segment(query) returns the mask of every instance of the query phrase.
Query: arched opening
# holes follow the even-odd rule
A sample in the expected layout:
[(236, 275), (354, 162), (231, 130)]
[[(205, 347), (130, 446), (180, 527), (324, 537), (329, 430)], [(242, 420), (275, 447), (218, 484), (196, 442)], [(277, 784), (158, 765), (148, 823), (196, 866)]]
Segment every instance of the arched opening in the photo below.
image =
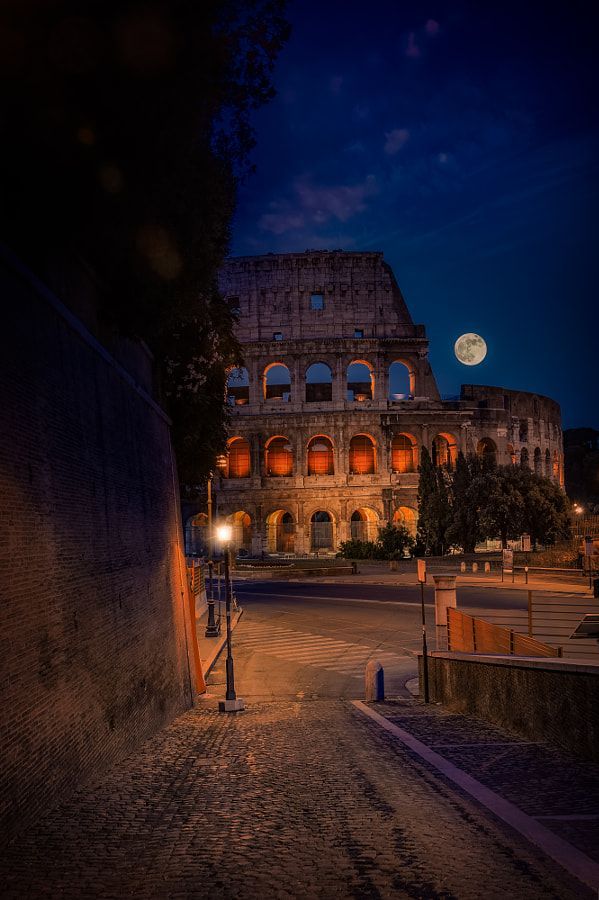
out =
[(395, 512), (393, 518), (393, 524), (398, 525), (402, 525), (407, 528), (411, 535), (415, 538), (417, 527), (417, 515), (414, 509), (404, 506), (400, 506)]
[(327, 549), (333, 550), (333, 523), (331, 515), (325, 511), (317, 511), (311, 515), (311, 528), (310, 543), (311, 549), (315, 551)]
[(349, 454), (349, 470), (351, 474), (374, 474), (376, 470), (376, 458), (375, 441), (368, 435), (364, 434), (360, 434), (352, 437), (350, 441)]
[(416, 441), (412, 435), (402, 433), (394, 436), (391, 447), (391, 465), (393, 473), (407, 473), (416, 471), (418, 464), (418, 453)]
[(507, 444), (506, 451), (509, 461), (512, 465), (516, 465), (517, 461), (517, 458), (515, 450), (512, 444)]
[(371, 365), (363, 360), (358, 360), (351, 363), (347, 369), (347, 397), (348, 401), (362, 402), (366, 400), (372, 400), (374, 396), (374, 373)]
[(308, 475), (334, 475), (334, 469), (333, 447), (331, 439), (325, 436), (319, 435), (312, 438), (309, 442), (307, 456), (307, 467)]
[(291, 378), (289, 370), (286, 365), (277, 362), (271, 364), (264, 370), (263, 379), (263, 393), (264, 399), (270, 401), (289, 402), (291, 398)]
[(557, 480), (559, 480), (560, 474), (559, 458), (558, 451), (554, 449), (553, 458), (553, 477)]
[(396, 360), (389, 366), (389, 400), (394, 401), (408, 400), (413, 399), (415, 392), (415, 373), (413, 365), (404, 360)]
[(226, 399), (228, 405), (246, 405), (249, 401), (249, 376), (247, 368), (232, 368), (228, 373), (226, 387)]
[(267, 476), (273, 477), (290, 476), (293, 474), (293, 453), (291, 445), (286, 437), (277, 436), (272, 438), (267, 442), (265, 452), (265, 467)]
[(269, 514), (266, 521), (267, 527), (267, 548), (270, 553), (294, 553), (295, 549), (295, 527), (292, 515), (286, 510), (280, 509)]
[(440, 433), (433, 438), (432, 447), (432, 462), (436, 467), (446, 466), (450, 468), (454, 466), (457, 460), (458, 449), (457, 442), (454, 436), (448, 433)]
[(249, 477), (251, 473), (251, 464), (250, 447), (249, 442), (245, 439), (240, 437), (236, 437), (229, 440), (228, 445), (228, 453), (226, 463), (223, 468), (223, 473), (225, 477), (232, 478), (242, 478)]
[(311, 365), (307, 368), (305, 377), (306, 383), (306, 402), (327, 402), (332, 400), (332, 385), (333, 377), (331, 368), (325, 363), (319, 362)]
[(188, 520), (186, 524), (185, 533), (185, 550), (187, 556), (206, 556), (208, 553), (208, 516), (204, 513), (199, 513)]
[(547, 447), (545, 454), (545, 477), (551, 477), (551, 456), (550, 451)]
[(228, 516), (228, 521), (232, 526), (232, 536), (231, 543), (235, 550), (239, 553), (247, 554), (251, 552), (252, 538), (252, 527), (251, 518), (247, 512), (243, 511), (238, 511)]
[(541, 451), (538, 446), (534, 451), (533, 460), (534, 471), (536, 475), (542, 475), (542, 462)]
[(527, 447), (522, 447), (520, 453), (520, 464), (522, 467), (529, 468), (529, 455)]
[(497, 449), (495, 444), (489, 437), (483, 437), (478, 442), (476, 451), (477, 455), (482, 461), (484, 466), (495, 466), (497, 459)]
[(351, 515), (350, 524), (350, 534), (352, 540), (367, 541), (375, 541), (378, 535), (379, 517), (375, 510), (367, 507), (363, 507), (355, 510)]

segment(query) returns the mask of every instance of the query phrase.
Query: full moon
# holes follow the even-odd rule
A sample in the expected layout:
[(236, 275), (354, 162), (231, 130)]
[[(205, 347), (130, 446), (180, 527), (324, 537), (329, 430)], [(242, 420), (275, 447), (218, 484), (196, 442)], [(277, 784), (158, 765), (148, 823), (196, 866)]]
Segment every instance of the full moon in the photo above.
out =
[(487, 353), (487, 347), (486, 343), (482, 337), (474, 333), (465, 333), (456, 340), (454, 348), (455, 354), (458, 360), (465, 365), (472, 366), (480, 364), (484, 359)]

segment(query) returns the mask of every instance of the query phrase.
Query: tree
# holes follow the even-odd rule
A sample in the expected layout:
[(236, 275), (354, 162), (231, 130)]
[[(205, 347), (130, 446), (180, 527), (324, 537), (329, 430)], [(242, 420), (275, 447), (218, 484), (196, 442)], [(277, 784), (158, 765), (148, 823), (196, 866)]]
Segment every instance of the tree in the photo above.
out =
[(419, 512), (417, 536), (417, 546), (420, 551), (438, 555), (442, 554), (447, 545), (446, 533), (450, 520), (450, 507), (447, 486), (448, 473), (444, 468), (434, 468), (427, 447), (422, 447), (419, 470), (418, 503)]
[(478, 500), (472, 487), (475, 481), (482, 473), (482, 468), (480, 460), (477, 456), (469, 455), (466, 459), (460, 450), (458, 455), (455, 469), (451, 481), (451, 491), (452, 505), (451, 522), (447, 531), (447, 537), (448, 543), (460, 546), (466, 554), (474, 552), (476, 544), (481, 538), (481, 532)]
[(557, 484), (550, 479), (540, 476), (528, 471), (528, 477), (522, 480), (522, 491), (524, 503), (524, 509), (523, 520), (525, 529), (530, 535), (534, 550), (538, 543), (547, 544), (552, 544), (561, 539), (568, 539), (571, 535), (571, 503)]
[(521, 490), (520, 470), (517, 466), (500, 467), (481, 474), (473, 483), (471, 490), (472, 499), (477, 498), (480, 505), (480, 520), (482, 536), (491, 538), (500, 537), (503, 547), (507, 548), (507, 540), (517, 538), (523, 532), (524, 512), (524, 502)]
[(216, 274), (228, 250), (238, 181), (250, 171), (249, 154), (254, 141), (249, 114), (272, 97), (271, 70), (287, 35), (283, 0), (147, 0), (61, 0), (24, 3), (9, 0), (4, 11), (7, 41), (12, 49), (0, 56), (0, 99), (3, 128), (3, 165), (0, 180), (0, 229), (4, 240), (70, 304), (68, 284), (81, 275), (81, 259), (99, 297), (101, 334), (119, 333), (146, 340), (155, 356), (162, 395), (174, 424), (173, 435), (181, 480), (193, 486), (205, 477), (225, 443), (224, 397), (227, 368), (241, 363), (232, 314), (216, 290)]
[(402, 524), (397, 525), (389, 523), (379, 530), (376, 551), (378, 557), (384, 559), (400, 559), (404, 558), (406, 550), (411, 550), (415, 544), (414, 539), (409, 530)]

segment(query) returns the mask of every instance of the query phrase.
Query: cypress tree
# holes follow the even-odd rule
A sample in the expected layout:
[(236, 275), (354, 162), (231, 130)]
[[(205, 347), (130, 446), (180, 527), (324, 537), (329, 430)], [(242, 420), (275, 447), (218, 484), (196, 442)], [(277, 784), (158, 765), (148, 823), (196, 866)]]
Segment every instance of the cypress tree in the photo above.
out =
[(447, 535), (448, 543), (460, 546), (466, 554), (474, 551), (476, 543), (482, 538), (479, 520), (479, 506), (474, 485), (477, 478), (481, 473), (481, 464), (479, 458), (470, 455), (467, 459), (460, 450), (458, 456), (455, 471), (453, 475), (451, 488), (452, 498), (452, 511), (451, 522)]
[(437, 515), (439, 490), (436, 471), (427, 448), (423, 447), (421, 453), (419, 469), (420, 475), (418, 489), (418, 507), (419, 513), (417, 533), (417, 547), (420, 552), (437, 553), (439, 542), (438, 520)]

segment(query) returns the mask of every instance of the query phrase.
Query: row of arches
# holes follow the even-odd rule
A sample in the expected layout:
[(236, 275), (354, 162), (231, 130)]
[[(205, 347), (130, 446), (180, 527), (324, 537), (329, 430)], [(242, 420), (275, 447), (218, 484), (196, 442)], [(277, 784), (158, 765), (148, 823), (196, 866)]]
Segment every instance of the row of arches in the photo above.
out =
[[(264, 451), (266, 475), (270, 477), (287, 477), (294, 474), (294, 449), (287, 437), (278, 435), (267, 440)], [(311, 475), (335, 475), (334, 445), (331, 436), (320, 434), (310, 437), (306, 447), (306, 474)], [(378, 467), (377, 445), (375, 439), (367, 433), (353, 435), (349, 443), (349, 474), (376, 474)], [(250, 441), (240, 436), (229, 439), (227, 456), (223, 458), (219, 467), (222, 476), (229, 478), (245, 478), (252, 474)], [(419, 461), (419, 450), (414, 436), (408, 433), (402, 433), (394, 436), (391, 445), (391, 470), (395, 473), (417, 472)], [(457, 458), (458, 447), (456, 439), (451, 434), (438, 434), (432, 442), (432, 457), (435, 465), (453, 465)]]
[[(279, 509), (270, 513), (264, 522), (265, 530), (264, 540), (266, 552), (276, 554), (294, 554), (297, 550), (298, 526), (289, 510)], [(309, 519), (308, 549), (312, 552), (322, 550), (334, 550), (338, 542), (338, 531), (340, 523), (333, 512), (323, 508), (313, 512)], [(348, 539), (375, 541), (383, 523), (375, 509), (364, 506), (355, 509), (350, 516), (347, 532)], [(227, 516), (227, 520), (232, 526), (233, 532), (232, 543), (236, 550), (249, 554), (253, 550), (254, 522), (246, 510), (239, 510)], [(188, 523), (187, 532), (188, 552), (194, 555), (204, 555), (208, 550), (208, 519), (206, 514), (200, 513)], [(403, 525), (415, 536), (417, 526), (417, 514), (415, 509), (401, 505), (394, 513), (392, 522), (397, 525)]]
[[(371, 363), (364, 359), (355, 359), (346, 368), (346, 394), (349, 401), (361, 402), (374, 399), (375, 393), (375, 370)], [(308, 366), (303, 374), (303, 402), (327, 402), (333, 400), (333, 372), (328, 363), (318, 361)], [(290, 402), (292, 398), (292, 378), (288, 366), (279, 360), (266, 365), (261, 377), (261, 394), (265, 401)], [(389, 400), (412, 399), (415, 392), (415, 369), (408, 361), (396, 360), (389, 367)], [(227, 380), (227, 402), (231, 405), (244, 405), (249, 403), (250, 378), (247, 368), (233, 368), (229, 373)]]
[[(264, 453), (264, 471), (268, 477), (288, 477), (294, 475), (294, 449), (287, 436), (275, 435), (266, 442)], [(333, 439), (328, 435), (318, 434), (310, 438), (306, 446), (305, 473), (309, 475), (335, 475), (335, 456)], [(349, 443), (349, 473), (360, 475), (376, 474), (379, 469), (377, 443), (370, 434), (362, 433), (353, 436)], [(246, 478), (252, 475), (251, 447), (248, 440), (240, 436), (229, 439), (227, 455), (221, 458), (219, 469), (222, 476), (228, 478)], [(390, 471), (397, 474), (417, 472), (419, 463), (419, 449), (415, 437), (407, 432), (394, 435), (390, 447)], [(445, 432), (436, 435), (431, 444), (431, 457), (434, 465), (452, 467), (456, 464), (458, 452), (458, 442), (452, 434)], [(560, 480), (562, 469), (561, 459), (556, 449), (552, 455), (548, 447), (544, 454), (538, 446), (533, 452), (532, 467), (535, 473)], [(496, 465), (498, 458), (497, 446), (491, 438), (483, 437), (477, 442), (476, 453), (488, 465)], [(512, 463), (531, 468), (529, 450), (525, 446), (518, 453), (511, 444), (507, 444), (507, 454)]]

